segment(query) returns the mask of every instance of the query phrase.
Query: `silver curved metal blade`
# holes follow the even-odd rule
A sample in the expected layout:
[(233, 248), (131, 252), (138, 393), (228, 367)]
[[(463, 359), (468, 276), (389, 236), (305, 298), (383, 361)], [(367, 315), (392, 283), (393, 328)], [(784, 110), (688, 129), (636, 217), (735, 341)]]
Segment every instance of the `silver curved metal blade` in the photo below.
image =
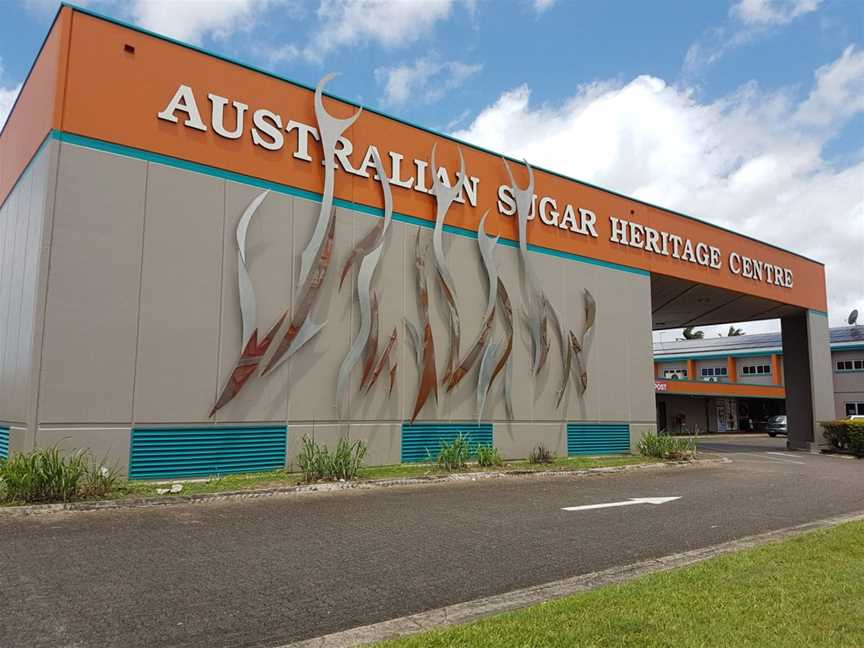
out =
[(419, 334), (414, 324), (405, 318), (404, 323), (410, 340), (415, 353), (418, 367), (422, 365), (422, 354), (423, 352), (422, 345)]
[(495, 247), (500, 237), (499, 236), (491, 237), (486, 233), (485, 226), (485, 222), (489, 212), (488, 208), (484, 213), (479, 224), (478, 231), (478, 246), (480, 250), (481, 257), (487, 276), (489, 283), (489, 288), (486, 313), (485, 312), (484, 319), (490, 315), (494, 309), (497, 299), (498, 277), (497, 265), (495, 264), (494, 253)]
[(497, 357), (501, 344), (501, 340), (493, 340), (486, 348), (482, 356), (479, 370), (476, 395), (478, 418), (479, 423), (482, 419), (486, 400), (491, 383), (493, 372), (495, 368), (495, 358)]
[(513, 408), (513, 399), (512, 395), (513, 383), (513, 354), (511, 353), (507, 360), (504, 371), (504, 388), (506, 413), (509, 421), (515, 420)]
[(593, 327), (596, 319), (597, 303), (590, 291), (586, 288), (584, 290), (583, 297), (585, 313), (585, 319), (582, 336), (583, 346), (585, 337)]
[(235, 237), (238, 250), (238, 286), (242, 323), (242, 338), (241, 351), (246, 348), (256, 328), (256, 316), (257, 306), (256, 297), (246, 263), (246, 238), (249, 225), (253, 216), (262, 202), (269, 195), (269, 190), (265, 190), (254, 198), (249, 204), (239, 220), (235, 233)]
[(556, 393), (556, 408), (560, 407), (569, 382), (571, 355), (571, 350), (567, 333), (562, 325), (554, 306), (546, 299), (546, 307), (552, 320), (559, 343), (561, 354), (563, 371), (562, 372), (562, 381)]
[(360, 359), (366, 346), (371, 330), (372, 323), (371, 319), (372, 307), (371, 282), (384, 246), (380, 245), (362, 259), (358, 276), (358, 297), (360, 304), (360, 329), (341, 365), (338, 373), (336, 394), (337, 402), (337, 409), (341, 419), (343, 415), (344, 395), (350, 376), (351, 371)]
[(286, 352), (278, 360), (268, 367), (267, 374), (277, 368), (293, 355), (309, 341), (317, 335), (327, 324), (326, 320), (319, 324), (315, 323), (310, 315), (303, 323), (300, 329), (289, 345)]
[(301, 255), (301, 263), (298, 286), (304, 285), (324, 239), (331, 214), (335, 183), (335, 172), (336, 168), (335, 153), (336, 144), (339, 138), (359, 117), (362, 112), (362, 107), (352, 116), (346, 119), (338, 119), (327, 113), (323, 103), (323, 87), (337, 74), (329, 73), (322, 78), (316, 87), (314, 101), (315, 113), (322, 146), (325, 175), (321, 207), (313, 234)]

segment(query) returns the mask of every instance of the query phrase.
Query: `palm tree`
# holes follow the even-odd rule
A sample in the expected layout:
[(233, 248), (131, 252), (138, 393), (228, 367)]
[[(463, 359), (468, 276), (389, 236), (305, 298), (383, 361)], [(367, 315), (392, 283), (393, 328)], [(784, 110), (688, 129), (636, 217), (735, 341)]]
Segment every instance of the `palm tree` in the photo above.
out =
[(730, 325), (727, 335), (727, 336), (731, 337), (736, 336), (741, 336), (745, 334), (744, 330)]
[(694, 327), (690, 326), (683, 329), (682, 333), (685, 339), (689, 340), (698, 339), (704, 339), (704, 331), (693, 331)]

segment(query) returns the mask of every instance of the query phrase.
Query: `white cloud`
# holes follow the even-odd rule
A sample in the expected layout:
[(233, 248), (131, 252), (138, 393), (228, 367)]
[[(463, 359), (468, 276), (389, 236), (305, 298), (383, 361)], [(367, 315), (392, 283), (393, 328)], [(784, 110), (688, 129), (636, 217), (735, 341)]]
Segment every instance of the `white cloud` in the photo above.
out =
[(534, 9), (538, 14), (542, 13), (546, 11), (556, 4), (556, 0), (533, 0), (533, 5)]
[(0, 87), (0, 129), (2, 129), (21, 88), (21, 83), (14, 87)]
[(817, 10), (823, 0), (740, 0), (731, 8), (730, 13), (747, 25), (785, 25), (800, 16)]
[(479, 72), (483, 66), (479, 64), (468, 64), (456, 61), (444, 62), (428, 58), (422, 58), (410, 65), (403, 65), (395, 67), (383, 67), (375, 69), (374, 74), (377, 81), (384, 86), (385, 93), (384, 102), (392, 106), (401, 106), (409, 100), (422, 103), (430, 103), (439, 99), (449, 92), (465, 83), (467, 79)]
[(396, 2), (392, 0), (322, 0), (318, 13), (321, 24), (305, 51), (307, 57), (314, 60), (321, 60), (325, 54), (337, 48), (373, 42), (386, 47), (398, 47), (414, 42), (429, 33), (437, 23), (449, 17), (454, 0), (403, 0)]
[[(21, 88), (21, 83), (13, 87), (5, 87), (0, 84), (0, 129), (2, 129), (19, 93)], [(0, 80), (3, 76), (3, 70), (2, 59), (0, 59)]]
[(764, 92), (753, 82), (711, 103), (701, 103), (688, 88), (672, 86), (657, 78), (643, 75), (625, 83), (600, 83), (576, 88), (570, 98), (559, 104), (532, 105), (528, 86), (523, 85), (506, 93), (479, 114), (470, 126), (453, 134), (457, 137), (656, 204), (668, 207), (826, 262), (832, 324), (840, 324), (854, 305), (864, 306), (864, 149), (859, 150), (851, 163), (837, 168), (822, 158), (823, 148), (853, 115), (864, 111), (860, 88), (864, 80), (862, 52), (848, 48), (839, 59), (817, 71), (812, 92), (803, 101), (793, 101), (791, 92)]
[(236, 32), (247, 31), (253, 28), (267, 10), (279, 2), (271, 0), (135, 0), (129, 9), (133, 22), (147, 29), (184, 41), (199, 44), (205, 36), (224, 39)]
[(720, 59), (729, 51), (753, 41), (772, 30), (788, 24), (797, 18), (816, 11), (823, 0), (740, 0), (730, 8), (727, 24), (707, 29), (698, 42), (692, 43), (685, 56), (684, 73), (691, 76), (708, 67)]

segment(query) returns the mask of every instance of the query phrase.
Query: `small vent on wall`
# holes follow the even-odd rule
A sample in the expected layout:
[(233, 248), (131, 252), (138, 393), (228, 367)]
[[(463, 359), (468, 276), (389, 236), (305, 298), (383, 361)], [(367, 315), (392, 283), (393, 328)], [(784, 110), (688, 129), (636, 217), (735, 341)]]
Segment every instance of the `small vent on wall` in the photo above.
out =
[(133, 428), (131, 436), (129, 479), (164, 479), (274, 470), (285, 466), (287, 432), (285, 426), (262, 427), (212, 427), (194, 428)]
[(4, 426), (0, 426), (0, 458), (8, 459), (9, 453), (9, 428)]
[(569, 456), (581, 455), (627, 454), (630, 450), (630, 426), (626, 423), (567, 423), (567, 447)]
[(401, 437), (401, 462), (409, 462), (432, 461), (436, 458), (442, 442), (452, 442), (460, 433), (468, 436), (471, 453), (475, 451), (478, 444), (492, 446), (492, 423), (469, 423), (403, 423)]

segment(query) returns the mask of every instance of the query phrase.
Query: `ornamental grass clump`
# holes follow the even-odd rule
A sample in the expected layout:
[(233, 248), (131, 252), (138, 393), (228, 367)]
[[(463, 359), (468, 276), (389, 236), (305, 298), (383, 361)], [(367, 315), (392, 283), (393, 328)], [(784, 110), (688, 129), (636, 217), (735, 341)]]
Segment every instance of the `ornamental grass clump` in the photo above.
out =
[(504, 462), (499, 453), (498, 449), (494, 447), (485, 445), (478, 445), (476, 449), (476, 454), (477, 462), (480, 467), (497, 467), (502, 466)]
[(317, 443), (312, 437), (304, 436), (302, 442), (303, 446), (298, 457), (299, 466), (305, 482), (351, 480), (357, 477), (367, 450), (367, 446), (362, 440), (352, 441), (346, 438), (340, 438), (332, 454), (325, 445)]
[(119, 479), (116, 470), (107, 468), (93, 461), (87, 451), (78, 451), (64, 456), (56, 446), (27, 453), (16, 453), (7, 460), (0, 462), (0, 500), (7, 503), (19, 502), (30, 503), (70, 502), (79, 499), (105, 497), (109, 495), (117, 488)]
[(638, 448), (639, 452), (644, 456), (657, 458), (665, 460), (688, 460), (694, 458), (696, 451), (696, 444), (694, 439), (684, 438), (678, 438), (670, 436), (648, 433), (639, 441)]
[(471, 454), (468, 437), (460, 433), (457, 437), (450, 442), (442, 441), (439, 450), (436, 460), (438, 467), (444, 470), (451, 472), (465, 469)]
[(528, 457), (528, 463), (530, 464), (541, 465), (550, 464), (554, 462), (556, 458), (554, 453), (543, 444), (539, 444), (532, 450)]

